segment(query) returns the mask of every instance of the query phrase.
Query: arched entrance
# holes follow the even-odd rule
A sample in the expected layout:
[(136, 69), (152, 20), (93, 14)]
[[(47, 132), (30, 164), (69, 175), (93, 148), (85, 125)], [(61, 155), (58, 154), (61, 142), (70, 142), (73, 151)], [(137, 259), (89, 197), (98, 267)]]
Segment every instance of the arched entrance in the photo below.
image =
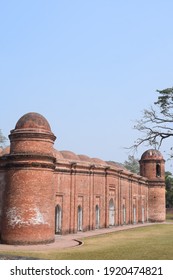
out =
[(143, 205), (142, 207), (142, 223), (146, 222), (145, 221), (145, 210)]
[(83, 213), (82, 212), (82, 208), (79, 204), (78, 209), (78, 215), (77, 219), (78, 217), (77, 224), (77, 229), (78, 231), (82, 231), (82, 222), (83, 224), (82, 219)]
[(136, 206), (134, 204), (133, 209), (133, 223), (136, 224)]
[(115, 208), (114, 203), (112, 197), (109, 202), (109, 226), (114, 226), (115, 224)]
[(62, 211), (60, 206), (58, 204), (55, 209), (55, 232), (56, 234), (60, 234), (62, 229)]
[(95, 209), (96, 221), (96, 228), (97, 230), (100, 226), (100, 210), (98, 205), (97, 204)]
[(124, 204), (123, 207), (123, 224), (126, 224), (126, 208)]

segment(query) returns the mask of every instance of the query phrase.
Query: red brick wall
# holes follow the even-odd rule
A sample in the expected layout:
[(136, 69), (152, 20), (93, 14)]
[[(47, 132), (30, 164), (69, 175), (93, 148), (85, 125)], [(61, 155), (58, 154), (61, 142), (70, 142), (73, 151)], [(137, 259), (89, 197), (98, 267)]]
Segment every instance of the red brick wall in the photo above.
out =
[[(8, 170), (8, 180), (7, 185), (10, 185), (11, 190), (8, 199), (11, 205), (10, 207), (14, 209), (15, 205), (20, 205), (22, 211), (26, 214), (26, 208), (30, 206), (34, 208), (34, 205), (37, 205), (42, 216), (48, 212), (51, 226), (39, 224), (40, 225), (30, 225), (30, 227), (23, 229), (16, 224), (12, 230), (5, 225), (5, 234), (9, 243), (19, 242), (23, 243), (45, 242), (53, 238), (55, 227), (55, 208), (58, 204), (62, 210), (62, 218), (61, 233), (64, 234), (75, 232), (78, 230), (78, 206), (82, 206), (82, 231), (96, 229), (96, 206), (99, 207), (100, 214), (99, 227), (108, 227), (110, 223), (110, 213), (109, 204), (112, 198), (114, 205), (114, 219), (115, 225), (124, 225), (124, 215), (123, 204), (125, 208), (125, 224), (143, 222), (148, 220), (155, 221), (163, 221), (165, 217), (164, 215), (165, 199), (164, 197), (165, 193), (163, 181), (157, 189), (153, 184), (153, 179), (149, 188), (146, 180), (139, 176), (130, 174), (125, 171), (118, 172), (115, 168), (107, 171), (102, 167), (96, 168), (91, 171), (89, 165), (81, 167), (79, 162), (74, 168), (69, 161), (65, 160), (56, 164), (56, 170), (53, 176), (51, 170), (38, 169)], [(51, 200), (50, 196), (52, 188), (55, 188)], [(34, 211), (30, 213), (30, 218), (36, 214)], [(142, 215), (142, 206), (145, 212)], [(27, 217), (23, 220), (28, 222)], [(15, 199), (11, 200), (14, 195)], [(18, 236), (16, 240), (14, 236)]]
[(162, 187), (150, 187), (149, 190), (148, 202), (149, 212), (149, 221), (154, 222), (161, 222), (165, 221), (165, 211), (166, 213), (165, 204), (165, 190), (164, 186)]
[(6, 173), (3, 210), (1, 222), (2, 226), (1, 233), (1, 238), (3, 243), (12, 244), (29, 244), (46, 243), (54, 241), (55, 223), (55, 195), (53, 177), (54, 168), (53, 145), (55, 138), (50, 129), (50, 127), (46, 120), (42, 116), (35, 113), (30, 113), (22, 117), (17, 124), (17, 128), (11, 131), (11, 133), (9, 137), (11, 142), (10, 150), (10, 154), (0, 160), (0, 167), (2, 162), (3, 162)]
[(147, 210), (148, 186), (146, 180), (142, 182), (141, 177), (136, 175), (130, 176), (123, 171), (120, 175), (116, 170), (106, 171), (104, 167), (98, 169), (96, 168), (91, 172), (89, 172), (89, 167), (83, 168), (81, 173), (80, 163), (76, 165), (75, 171), (71, 172), (71, 165), (66, 165), (66, 171), (64, 172), (63, 166), (59, 161), (58, 163), (54, 177), (56, 198), (55, 203), (55, 207), (58, 203), (62, 208), (62, 233), (77, 232), (77, 218), (78, 214), (77, 211), (79, 204), (82, 208), (82, 229), (83, 231), (96, 228), (96, 206), (98, 206), (100, 211), (100, 217), (99, 226), (100, 228), (109, 226), (110, 222), (109, 204), (112, 198), (114, 205), (114, 217), (115, 225), (123, 225), (124, 221), (123, 204), (125, 207), (125, 224), (134, 223), (134, 212), (133, 208), (135, 207), (135, 223), (142, 222), (142, 206), (144, 207), (145, 213), (144, 221), (147, 221)]
[(1, 226), (2, 222), (1, 224), (2, 211), (3, 205), (3, 201), (5, 186), (5, 173), (2, 169), (0, 172), (0, 234), (1, 232), (1, 228), (2, 224)]
[(7, 172), (6, 190), (6, 194), (4, 200), (5, 208), (4, 206), (4, 211), (2, 227), (2, 238), (3, 242), (10, 244), (20, 244), (35, 243), (50, 242), (54, 240), (54, 194), (52, 178), (52, 171), (48, 170), (27, 168), (25, 169), (12, 169)]
[[(140, 162), (141, 170), (141, 176), (133, 174), (119, 167), (105, 163), (97, 159), (93, 161), (87, 158), (88, 161), (77, 160), (80, 158), (69, 152), (60, 153), (53, 151), (53, 143), (55, 139), (46, 120), (39, 115), (35, 129), (34, 127), (34, 119), (38, 116), (32, 113), (22, 119), (18, 124), (19, 129), (13, 130), (10, 137), (11, 143), (10, 155), (4, 158), (0, 159), (0, 216), (3, 209), (3, 216), (0, 222), (2, 226), (1, 231), (1, 236), (4, 243), (15, 244), (44, 243), (54, 241), (55, 225), (58, 233), (65, 234), (76, 232), (79, 230), (83, 231), (112, 226), (119, 225), (150, 221), (154, 222), (165, 220), (165, 196), (164, 173), (164, 161), (161, 155), (153, 150), (145, 155)], [(160, 164), (161, 172), (161, 176), (157, 176), (156, 168), (156, 164)], [(45, 125), (46, 129), (39, 129), (40, 125)], [(57, 156), (56, 163), (53, 157), (53, 152)], [(4, 169), (7, 176), (4, 178)]]
[(25, 152), (32, 153), (43, 154), (43, 153), (48, 155), (52, 155), (52, 142), (50, 142), (45, 140), (39, 139), (39, 142), (38, 139), (34, 139), (26, 140), (25, 139), (23, 140), (13, 141), (11, 145), (11, 153), (27, 153)]
[[(159, 155), (158, 157), (151, 153), (151, 155), (147, 155), (145, 156), (147, 157), (140, 161), (141, 175), (147, 177), (149, 186), (148, 189), (148, 220), (152, 222), (161, 222), (165, 221), (165, 162), (161, 156)], [(157, 173), (157, 165), (159, 165), (160, 169), (160, 174)]]

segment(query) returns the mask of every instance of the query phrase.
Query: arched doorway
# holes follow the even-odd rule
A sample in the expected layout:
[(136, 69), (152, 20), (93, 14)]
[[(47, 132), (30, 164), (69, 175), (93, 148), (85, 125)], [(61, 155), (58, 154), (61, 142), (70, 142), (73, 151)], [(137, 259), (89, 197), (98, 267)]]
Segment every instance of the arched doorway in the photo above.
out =
[(136, 224), (136, 206), (134, 204), (133, 209), (133, 223)]
[(58, 204), (55, 209), (55, 232), (56, 234), (60, 234), (62, 229), (62, 211), (60, 206)]
[(126, 208), (124, 204), (123, 207), (123, 224), (126, 224)]
[(78, 231), (82, 231), (82, 222), (83, 224), (82, 219), (83, 213), (82, 212), (82, 208), (79, 204), (78, 209), (78, 215), (77, 228)]
[(145, 221), (145, 210), (143, 205), (142, 207), (142, 223), (146, 222)]
[(109, 202), (109, 226), (114, 226), (115, 224), (115, 208), (114, 203), (112, 197)]
[(95, 209), (96, 221), (96, 228), (97, 230), (100, 226), (100, 210), (98, 205), (97, 204)]

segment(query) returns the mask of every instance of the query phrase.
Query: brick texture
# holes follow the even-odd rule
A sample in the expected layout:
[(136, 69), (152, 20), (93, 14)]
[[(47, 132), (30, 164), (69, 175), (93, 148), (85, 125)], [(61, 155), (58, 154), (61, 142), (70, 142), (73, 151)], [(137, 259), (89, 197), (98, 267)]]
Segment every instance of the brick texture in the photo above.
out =
[(87, 156), (82, 155), (78, 156), (71, 152), (65, 151), (60, 152), (53, 149), (53, 145), (55, 138), (47, 121), (44, 117), (36, 113), (30, 113), (23, 116), (17, 123), (15, 129), (11, 131), (10, 138), (10, 152), (6, 154), (2, 153), (0, 160), (0, 222), (1, 242), (9, 244), (36, 244), (54, 242), (54, 234), (66, 234), (97, 229), (128, 224), (144, 223), (149, 221), (156, 222), (165, 220), (165, 194), (164, 171), (164, 160), (160, 152), (151, 149), (145, 152), (142, 156), (140, 162), (140, 175), (130, 173), (130, 172), (118, 165), (97, 159), (92, 159)]

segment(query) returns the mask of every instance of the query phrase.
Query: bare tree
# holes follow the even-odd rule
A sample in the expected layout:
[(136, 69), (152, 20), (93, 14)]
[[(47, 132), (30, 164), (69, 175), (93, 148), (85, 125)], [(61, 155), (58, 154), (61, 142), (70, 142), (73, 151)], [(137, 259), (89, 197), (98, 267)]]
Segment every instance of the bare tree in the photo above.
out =
[[(153, 103), (155, 104), (149, 109), (145, 109), (143, 112), (142, 118), (141, 119), (136, 121), (136, 125), (133, 127), (142, 133), (142, 136), (137, 139), (132, 147), (133, 148), (137, 149), (143, 143), (154, 147), (155, 148), (159, 149), (162, 144), (163, 141), (168, 138), (172, 136), (173, 136), (173, 86), (172, 88), (168, 88), (163, 90), (158, 90), (157, 89), (158, 97), (157, 101)], [(170, 147), (172, 151), (173, 147)]]

